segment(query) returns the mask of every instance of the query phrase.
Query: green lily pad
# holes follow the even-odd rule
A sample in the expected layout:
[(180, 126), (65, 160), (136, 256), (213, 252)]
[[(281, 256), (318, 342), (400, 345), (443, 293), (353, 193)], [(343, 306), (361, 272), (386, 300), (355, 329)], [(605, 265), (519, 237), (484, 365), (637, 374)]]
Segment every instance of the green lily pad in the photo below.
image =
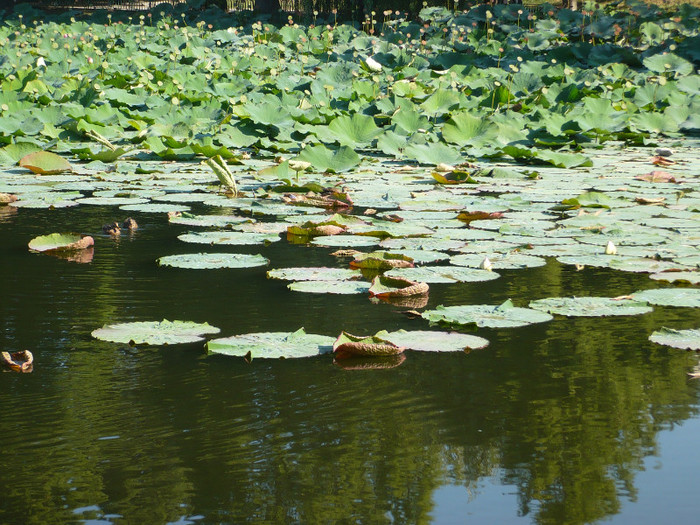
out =
[(649, 276), (651, 279), (669, 282), (685, 282), (696, 285), (700, 283), (700, 271), (668, 271), (652, 274)]
[(54, 174), (68, 171), (72, 171), (72, 166), (66, 159), (54, 153), (43, 151), (38, 151), (22, 157), (19, 161), (19, 165), (30, 170), (35, 173), (42, 174)]
[(372, 336), (356, 336), (343, 331), (338, 337), (333, 344), (333, 351), (337, 359), (342, 359), (356, 356), (375, 357), (388, 356), (400, 354), (404, 351), (403, 347), (398, 346), (391, 342), (376, 335)]
[(700, 307), (700, 289), (694, 288), (663, 288), (659, 289), (653, 289), (636, 292), (632, 294), (633, 298), (639, 301), (645, 301), (652, 305), (686, 307)]
[(278, 234), (266, 234), (223, 231), (214, 231), (212, 232), (198, 232), (179, 235), (178, 239), (184, 242), (215, 245), (250, 245), (265, 244), (281, 240)]
[(302, 327), (295, 332), (284, 332), (250, 333), (224, 338), (209, 340), (206, 346), (208, 353), (244, 357), (249, 360), (256, 358), (269, 358), (274, 359), (285, 358), (303, 358), (332, 353), (334, 338), (326, 336), (306, 333)]
[(450, 263), (454, 265), (476, 268), (482, 267), (485, 259), (489, 260), (493, 269), (516, 269), (540, 267), (546, 265), (546, 260), (540, 257), (510, 252), (511, 253), (465, 254), (457, 255), (450, 258)]
[(459, 352), (484, 348), (490, 344), (488, 340), (477, 336), (452, 332), (432, 331), (411, 331), (400, 330), (388, 333), (380, 332), (378, 335), (398, 346), (402, 346), (411, 350), (429, 352)]
[(186, 254), (165, 256), (157, 259), (157, 263), (162, 266), (167, 266), (179, 268), (196, 269), (240, 268), (248, 268), (269, 265), (269, 260), (261, 255), (213, 253), (197, 253), (195, 254)]
[(530, 308), (546, 312), (567, 316), (593, 317), (610, 316), (639, 315), (651, 312), (653, 308), (643, 301), (626, 298), (592, 297), (553, 297), (529, 302)]
[(289, 268), (280, 268), (267, 271), (267, 278), (295, 281), (339, 281), (359, 279), (363, 276), (359, 270), (346, 269), (342, 268), (318, 267), (293, 267)]
[(142, 204), (128, 204), (120, 206), (120, 209), (124, 211), (132, 211), (146, 213), (164, 213), (188, 211), (190, 207), (185, 205), (171, 204), (147, 203)]
[(663, 327), (661, 330), (655, 331), (649, 336), (649, 340), (655, 343), (676, 348), (700, 351), (700, 329), (691, 329), (679, 330)]
[(195, 342), (203, 340), (205, 335), (219, 333), (219, 328), (212, 326), (207, 323), (197, 323), (189, 321), (164, 321), (134, 322), (106, 325), (99, 329), (94, 330), (91, 335), (95, 338), (100, 340), (133, 345), (164, 345)]
[(429, 283), (482, 282), (496, 279), (501, 276), (496, 272), (473, 268), (461, 267), (439, 266), (424, 266), (426, 267), (404, 268), (392, 269), (384, 274), (385, 276), (401, 278)]
[(190, 226), (217, 227), (224, 227), (233, 224), (250, 222), (251, 218), (234, 215), (197, 215), (185, 212), (177, 213), (168, 216), (169, 222), (176, 224), (180, 224)]
[(422, 313), (422, 317), (433, 324), (470, 327), (471, 326), (497, 328), (506, 328), (527, 326), (531, 324), (550, 321), (553, 316), (544, 312), (528, 308), (515, 307), (510, 300), (500, 305), (475, 305), (439, 306), (434, 310), (427, 310)]
[(379, 239), (371, 237), (355, 235), (348, 235), (338, 234), (340, 235), (326, 236), (320, 236), (313, 238), (310, 242), (311, 244), (328, 247), (366, 247), (373, 246), (379, 243)]
[(311, 293), (346, 295), (357, 294), (365, 294), (369, 292), (370, 284), (365, 281), (342, 281), (312, 280), (293, 282), (287, 286), (289, 290), (293, 291)]
[(78, 250), (87, 248), (94, 245), (94, 238), (73, 233), (54, 233), (52, 234), (36, 237), (30, 241), (28, 245), (30, 250), (38, 252), (47, 252), (63, 250)]

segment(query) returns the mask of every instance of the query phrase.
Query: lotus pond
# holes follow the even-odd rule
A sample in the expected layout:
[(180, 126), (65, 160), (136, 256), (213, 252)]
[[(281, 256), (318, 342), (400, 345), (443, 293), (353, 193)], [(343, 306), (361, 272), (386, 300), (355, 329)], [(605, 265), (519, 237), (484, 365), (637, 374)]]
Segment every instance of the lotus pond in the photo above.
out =
[(0, 523), (494, 523), (693, 522), (697, 514), (700, 414), (700, 220), (698, 11), (685, 6), (673, 14), (640, 5), (634, 10), (518, 12), (518, 6), (479, 7), (463, 12), (426, 8), (418, 24), (393, 13), (363, 31), (344, 25), (236, 25), (236, 15), (167, 11), (138, 19), (98, 12), (82, 19), (73, 13), (40, 18), (30, 9), (3, 20), (1, 39), (0, 200), (0, 351), (31, 350), (33, 369), (0, 373), (2, 464)]

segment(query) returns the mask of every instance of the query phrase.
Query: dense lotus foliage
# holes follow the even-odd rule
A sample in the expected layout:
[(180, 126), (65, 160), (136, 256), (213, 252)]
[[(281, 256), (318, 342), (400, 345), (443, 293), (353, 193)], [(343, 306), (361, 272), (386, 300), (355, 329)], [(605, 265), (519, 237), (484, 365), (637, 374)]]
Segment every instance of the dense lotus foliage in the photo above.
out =
[(521, 6), (480, 6), (461, 12), (426, 7), (415, 22), (389, 12), (361, 29), (345, 24), (298, 25), (292, 20), (281, 28), (259, 22), (237, 27), (238, 18), (215, 10), (185, 15), (170, 11), (128, 16), (100, 12), (77, 21), (70, 13), (54, 18), (28, 10), (4, 20), (0, 29), (0, 139), (1, 143), (26, 142), (81, 158), (113, 161), (135, 148), (162, 158), (185, 159), (196, 155), (232, 157), (241, 147), (262, 155), (302, 151), (300, 159), (323, 171), (343, 171), (358, 165), (361, 154), (373, 151), (399, 159), (431, 164), (456, 164), (471, 157), (503, 157), (570, 167), (590, 163), (586, 156), (561, 154), (613, 139), (641, 144), (650, 137), (698, 132), (700, 125), (700, 78), (695, 70), (700, 59), (699, 10), (686, 5), (671, 13), (639, 4), (623, 11), (614, 6), (579, 12), (545, 6), (532, 13)]

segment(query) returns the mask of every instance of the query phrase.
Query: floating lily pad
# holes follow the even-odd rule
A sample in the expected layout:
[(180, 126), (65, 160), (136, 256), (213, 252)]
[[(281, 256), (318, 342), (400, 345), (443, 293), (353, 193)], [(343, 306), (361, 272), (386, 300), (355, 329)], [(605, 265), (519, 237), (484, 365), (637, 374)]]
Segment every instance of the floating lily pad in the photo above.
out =
[(631, 295), (638, 301), (645, 301), (653, 305), (685, 307), (700, 307), (700, 289), (694, 288), (663, 288), (659, 289), (653, 289), (636, 292)]
[(83, 236), (79, 234), (69, 233), (54, 233), (52, 234), (36, 237), (30, 241), (28, 245), (30, 250), (38, 252), (62, 251), (79, 250), (84, 249), (94, 245), (94, 239), (89, 236)]
[(530, 308), (558, 315), (584, 317), (617, 316), (638, 315), (650, 312), (654, 309), (644, 301), (625, 298), (593, 297), (552, 297), (529, 302)]
[(199, 232), (183, 234), (178, 236), (179, 240), (190, 243), (194, 243), (216, 245), (252, 245), (265, 244), (281, 240), (278, 234), (263, 234), (239, 232), (221, 231), (215, 231), (211, 232)]
[(308, 280), (304, 281), (293, 282), (288, 285), (288, 289), (294, 291), (310, 293), (347, 295), (356, 294), (365, 294), (369, 292), (370, 284), (365, 281), (338, 281)]
[(430, 331), (412, 331), (398, 330), (398, 331), (387, 333), (380, 332), (378, 335), (398, 346), (402, 346), (410, 350), (430, 352), (457, 352), (484, 348), (490, 344), (488, 340), (477, 336), (452, 332)]
[(173, 255), (161, 257), (157, 261), (159, 265), (179, 268), (196, 269), (239, 268), (246, 268), (262, 266), (269, 264), (269, 260), (261, 255), (213, 253), (198, 253), (192, 254)]
[(249, 360), (256, 358), (296, 358), (311, 357), (332, 352), (334, 339), (327, 336), (306, 333), (302, 327), (295, 332), (280, 332), (252, 333), (211, 340), (206, 345), (208, 353), (244, 357)]
[(169, 222), (176, 224), (180, 224), (190, 226), (217, 227), (224, 227), (233, 224), (250, 222), (251, 218), (232, 215), (197, 215), (185, 212), (180, 214), (176, 213), (169, 216)]
[(129, 204), (120, 206), (120, 209), (126, 211), (131, 211), (147, 213), (158, 213), (181, 212), (190, 210), (189, 206), (178, 204), (145, 203), (143, 204)]
[(552, 316), (544, 312), (528, 308), (515, 307), (510, 300), (500, 305), (477, 305), (439, 306), (434, 310), (428, 310), (422, 313), (422, 317), (434, 324), (439, 324), (470, 327), (468, 326), (499, 328), (505, 328), (526, 326), (531, 324), (550, 321)]
[(661, 272), (653, 274), (649, 276), (651, 279), (670, 282), (687, 282), (694, 285), (700, 284), (700, 271), (669, 271), (665, 272)]
[(357, 279), (361, 278), (362, 274), (359, 270), (355, 270), (342, 268), (318, 267), (292, 267), (288, 268), (281, 268), (269, 270), (267, 273), (268, 278), (296, 281), (337, 281)]
[(700, 351), (700, 329), (691, 329), (679, 330), (663, 327), (661, 330), (655, 331), (650, 335), (649, 340), (655, 343), (676, 348)]
[(42, 174), (54, 174), (73, 170), (71, 164), (64, 158), (54, 153), (43, 151), (38, 151), (28, 154), (19, 160), (19, 165), (30, 170), (35, 173)]
[(461, 267), (437, 266), (425, 266), (427, 267), (405, 268), (394, 269), (383, 274), (390, 277), (396, 277), (429, 283), (479, 282), (497, 279), (501, 275), (496, 272), (473, 268)]
[(379, 239), (371, 237), (355, 235), (348, 235), (338, 234), (340, 235), (326, 236), (319, 236), (310, 241), (311, 244), (329, 247), (367, 247), (375, 245), (379, 243)]
[(343, 331), (338, 337), (333, 344), (333, 349), (336, 359), (342, 359), (357, 356), (376, 357), (396, 355), (401, 353), (406, 349), (378, 336), (356, 336)]
[(413, 267), (413, 261), (410, 257), (400, 254), (385, 252), (360, 253), (356, 254), (354, 260), (350, 262), (351, 268), (359, 268), (377, 270), (386, 270), (394, 268), (406, 268)]
[(212, 326), (207, 323), (199, 323), (188, 321), (164, 321), (134, 322), (107, 325), (93, 331), (91, 335), (95, 338), (105, 341), (135, 345), (147, 344), (152, 345), (164, 345), (195, 342), (203, 340), (205, 335), (219, 333), (219, 328)]
[(510, 252), (505, 254), (498, 253), (478, 254), (462, 254), (451, 257), (450, 263), (459, 266), (465, 266), (475, 268), (482, 267), (485, 257), (491, 262), (491, 267), (495, 269), (515, 269), (530, 268), (543, 266), (547, 263), (544, 258)]

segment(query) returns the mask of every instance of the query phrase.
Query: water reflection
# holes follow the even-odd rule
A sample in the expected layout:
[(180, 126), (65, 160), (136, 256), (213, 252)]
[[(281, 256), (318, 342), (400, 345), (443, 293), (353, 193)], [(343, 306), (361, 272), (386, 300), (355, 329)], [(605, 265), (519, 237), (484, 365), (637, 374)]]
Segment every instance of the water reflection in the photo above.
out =
[[(441, 489), (459, 486), (460, 512), (483, 496), (494, 503), (488, 515), (491, 522), (512, 522), (517, 515), (536, 523), (587, 523), (611, 517), (638, 493), (637, 478), (647, 456), (657, 453), (657, 432), (697, 415), (699, 383), (685, 375), (697, 361), (694, 355), (654, 346), (645, 339), (652, 328), (676, 325), (693, 310), (659, 308), (653, 314), (627, 319), (563, 319), (521, 329), (480, 331), (492, 344), (483, 350), (445, 355), (408, 352), (384, 370), (347, 371), (333, 365), (332, 357), (267, 362), (205, 356), (200, 344), (138, 349), (91, 340), (90, 331), (108, 322), (170, 318), (209, 322), (221, 328), (223, 336), (250, 331), (296, 329), (304, 325), (309, 332), (337, 335), (341, 329), (367, 334), (376, 329), (426, 329), (424, 321), (398, 315), (392, 305), (371, 305), (366, 297), (330, 297), (289, 292), (282, 283), (265, 280), (264, 270), (225, 271), (200, 274), (156, 267), (155, 258), (184, 250), (175, 239), (180, 230), (144, 216), (138, 236), (115, 243), (98, 237), (93, 263), (83, 266), (27, 253), (26, 244), (38, 225), (54, 222), (52, 215), (23, 211), (15, 225), (0, 227), (0, 238), (7, 249), (0, 258), (0, 286), (7, 291), (0, 305), (0, 347), (32, 347), (37, 365), (34, 373), (0, 375), (0, 426), (3, 441), (0, 522), (33, 524), (100, 520), (115, 523), (221, 522), (322, 523), (426, 523), (443, 515)], [(496, 303), (510, 297), (517, 305), (544, 296), (633, 291), (644, 286), (646, 277), (612, 272), (580, 272), (552, 263), (547, 267), (486, 283), (431, 288), (430, 304)], [(324, 250), (271, 246), (266, 252), (279, 266), (331, 264)], [(87, 232), (103, 223), (100, 211), (60, 211)], [(512, 494), (494, 494), (493, 484)]]

